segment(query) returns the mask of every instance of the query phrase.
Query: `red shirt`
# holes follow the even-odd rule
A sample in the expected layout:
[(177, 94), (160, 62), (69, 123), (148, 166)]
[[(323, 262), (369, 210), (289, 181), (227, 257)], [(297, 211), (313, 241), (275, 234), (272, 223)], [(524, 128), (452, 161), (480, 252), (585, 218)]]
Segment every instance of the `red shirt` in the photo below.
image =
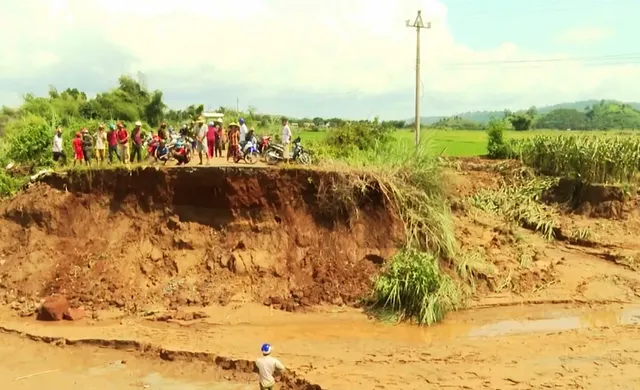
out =
[(108, 145), (111, 146), (117, 146), (118, 142), (117, 133), (117, 131), (113, 130), (115, 131), (110, 131), (107, 133), (107, 137)]
[(128, 133), (126, 129), (124, 128), (117, 130), (117, 138), (120, 143), (128, 144)]
[(78, 153), (82, 152), (82, 139), (80, 138), (74, 138), (72, 141), (72, 146), (75, 152)]
[(132, 134), (134, 142), (137, 145), (142, 145), (141, 132), (141, 130), (138, 130), (134, 129)]
[(214, 126), (210, 126), (209, 128), (208, 126), (207, 139), (209, 141), (215, 141), (215, 140), (217, 136), (217, 130)]

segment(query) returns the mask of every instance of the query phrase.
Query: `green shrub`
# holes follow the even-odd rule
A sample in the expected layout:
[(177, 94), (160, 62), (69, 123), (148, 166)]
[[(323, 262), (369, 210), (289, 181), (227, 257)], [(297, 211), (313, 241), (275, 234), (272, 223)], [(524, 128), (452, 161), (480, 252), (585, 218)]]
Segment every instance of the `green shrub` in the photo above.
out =
[(335, 149), (336, 155), (342, 157), (351, 155), (356, 150), (364, 151), (377, 149), (390, 143), (392, 138), (391, 133), (392, 129), (381, 124), (376, 118), (374, 121), (368, 121), (352, 122), (328, 131), (328, 135), (326, 139), (326, 143)]
[(509, 145), (505, 142), (504, 137), (505, 124), (503, 120), (494, 119), (489, 122), (487, 130), (488, 138), (488, 157), (496, 159), (502, 159), (507, 158), (511, 154), (510, 151)]
[(392, 311), (398, 314), (400, 320), (413, 318), (420, 324), (430, 325), (443, 319), (446, 313), (459, 307), (461, 297), (459, 288), (450, 277), (439, 269), (438, 260), (430, 255), (413, 249), (405, 248), (395, 255), (382, 273), (374, 280), (373, 301), (373, 308)]
[(8, 148), (7, 155), (8, 159), (17, 163), (24, 164), (31, 164), (38, 167), (50, 166), (52, 162), (51, 150), (53, 131), (50, 125), (41, 117), (31, 114), (29, 114), (19, 120), (13, 121), (7, 126), (6, 139)]

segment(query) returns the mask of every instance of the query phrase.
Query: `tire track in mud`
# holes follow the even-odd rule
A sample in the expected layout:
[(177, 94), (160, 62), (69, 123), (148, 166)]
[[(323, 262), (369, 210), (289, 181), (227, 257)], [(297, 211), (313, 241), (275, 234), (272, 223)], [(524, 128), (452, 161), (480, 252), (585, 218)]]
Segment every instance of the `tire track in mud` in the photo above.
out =
[[(37, 335), (0, 325), (0, 333), (19, 337), (38, 342), (59, 346), (88, 346), (121, 350), (131, 353), (135, 352), (140, 354), (142, 358), (159, 359), (170, 362), (188, 363), (196, 361), (213, 365), (222, 370), (232, 372), (234, 376), (243, 376), (256, 373), (256, 368), (253, 361), (242, 359), (234, 359), (207, 352), (202, 352), (166, 349), (155, 345), (134, 340), (89, 338), (85, 339), (70, 339), (63, 337), (43, 336)], [(317, 384), (311, 383), (293, 371), (289, 369), (280, 377), (279, 386), (282, 390), (327, 390)]]

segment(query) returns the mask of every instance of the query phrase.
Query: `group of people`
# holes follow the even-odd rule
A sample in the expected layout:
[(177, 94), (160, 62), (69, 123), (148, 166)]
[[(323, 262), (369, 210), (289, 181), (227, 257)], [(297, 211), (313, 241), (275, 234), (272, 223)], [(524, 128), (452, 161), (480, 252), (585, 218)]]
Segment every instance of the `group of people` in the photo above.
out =
[[(137, 121), (130, 135), (126, 127), (123, 123), (110, 124), (107, 131), (105, 124), (100, 124), (97, 131), (91, 135), (86, 127), (76, 133), (71, 143), (74, 156), (73, 165), (80, 164), (90, 165), (95, 159), (99, 163), (105, 162), (114, 163), (115, 161), (126, 162), (142, 161), (142, 155), (144, 144), (142, 135), (141, 122)], [(58, 127), (53, 138), (53, 161), (66, 163), (66, 157), (62, 135), (62, 128)]]
[[(223, 127), (223, 122), (220, 118), (206, 124), (202, 116), (189, 125), (185, 124), (180, 128), (178, 137), (179, 141), (170, 151), (167, 145), (173, 136), (173, 128), (162, 123), (152, 139), (155, 143), (153, 148), (148, 148), (147, 152), (156, 161), (167, 162), (171, 156), (175, 158), (179, 165), (188, 162), (190, 158), (186, 153), (186, 149), (190, 146), (197, 152), (201, 166), (206, 158), (207, 164), (215, 157), (222, 157), (225, 148), (227, 161), (239, 158), (241, 147), (248, 141), (255, 142), (254, 129), (249, 129), (244, 118), (239, 118), (238, 122), (229, 123), (227, 132)], [(145, 142), (142, 131), (142, 123), (138, 120), (130, 134), (123, 122), (112, 123), (107, 127), (104, 123), (100, 124), (96, 132), (91, 134), (86, 127), (76, 133), (71, 143), (74, 156), (73, 165), (80, 164), (90, 165), (95, 161), (99, 164), (107, 162), (111, 164), (118, 162), (127, 164), (142, 161)], [(65, 163), (67, 159), (65, 154), (61, 128), (57, 128), (52, 142), (53, 161)], [(285, 150), (285, 156), (288, 156), (290, 141), (292, 136), (287, 119), (282, 118), (282, 139)]]

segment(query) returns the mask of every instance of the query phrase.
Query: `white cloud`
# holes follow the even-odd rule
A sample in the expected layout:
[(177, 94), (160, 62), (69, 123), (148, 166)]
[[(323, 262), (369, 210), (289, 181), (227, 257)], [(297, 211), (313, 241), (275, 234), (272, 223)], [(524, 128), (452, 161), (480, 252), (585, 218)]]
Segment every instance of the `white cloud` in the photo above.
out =
[[(0, 30), (3, 40), (0, 50), (0, 93), (17, 95), (26, 91), (12, 89), (10, 80), (46, 78), (51, 85), (70, 79), (84, 68), (92, 75), (91, 86), (113, 83), (122, 70), (135, 74), (140, 69), (149, 76), (150, 86), (169, 91), (166, 97), (171, 100), (171, 91), (195, 102), (217, 86), (241, 85), (238, 95), (257, 97), (295, 91), (363, 96), (412, 95), (414, 79), (415, 31), (404, 26), (405, 20), (415, 18), (416, 9), (423, 9), (424, 21), (432, 21), (432, 28), (422, 32), (423, 54), (424, 112), (429, 113), (434, 101), (447, 101), (447, 111), (483, 108), (515, 107), (594, 97), (634, 98), (629, 80), (640, 80), (640, 67), (633, 65), (622, 67), (587, 66), (569, 62), (458, 67), (449, 64), (558, 57), (563, 53), (529, 53), (509, 41), (487, 51), (475, 51), (455, 41), (447, 25), (447, 8), (437, 0), (388, 0), (377, 2), (366, 0), (333, 1), (317, 0), (23, 0), (0, 3)], [(393, 103), (402, 111), (391, 115), (402, 117), (410, 115), (412, 102), (409, 98), (405, 104)], [(345, 112), (344, 100), (336, 109)], [(233, 95), (224, 97), (225, 101), (236, 100)], [(309, 107), (307, 112), (310, 116), (317, 107)]]
[(581, 28), (574, 28), (563, 31), (558, 37), (558, 41), (566, 43), (571, 43), (588, 44), (597, 43), (613, 36), (614, 35), (612, 31), (607, 29), (592, 27), (585, 27)]

